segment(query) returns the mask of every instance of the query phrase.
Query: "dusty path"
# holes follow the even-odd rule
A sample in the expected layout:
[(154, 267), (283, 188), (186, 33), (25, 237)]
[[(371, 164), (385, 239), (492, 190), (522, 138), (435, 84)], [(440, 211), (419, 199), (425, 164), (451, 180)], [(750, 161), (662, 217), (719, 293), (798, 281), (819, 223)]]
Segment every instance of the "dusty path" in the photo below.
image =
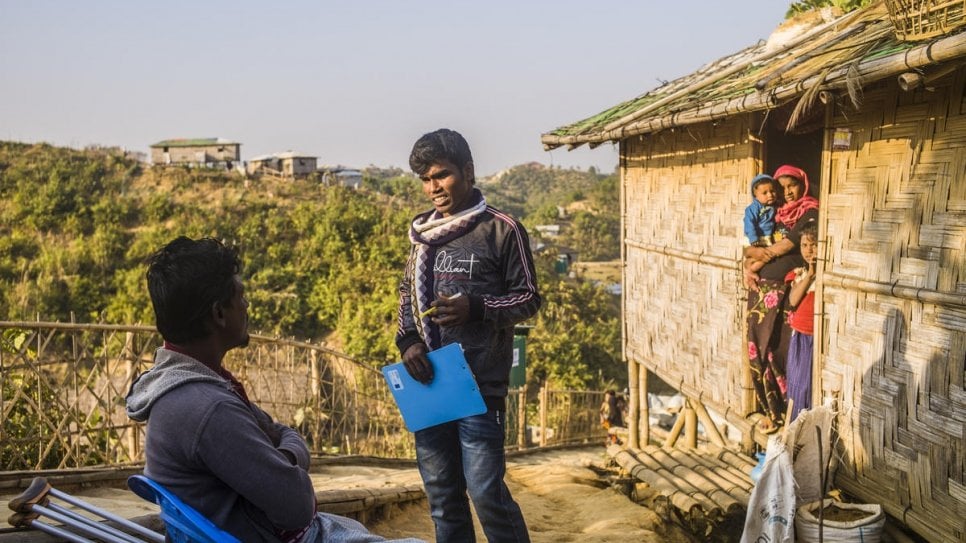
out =
[[(516, 457), (509, 459), (507, 481), (511, 491), (523, 510), (534, 543), (587, 542), (656, 542), (687, 543), (692, 541), (680, 527), (666, 522), (650, 510), (636, 504), (609, 486), (590, 466), (604, 466), (607, 460), (604, 447), (551, 451)], [(433, 527), (426, 504), (409, 506), (398, 514), (370, 526), (372, 531), (386, 537), (418, 537), (430, 542), (434, 541)], [(487, 541), (477, 524), (477, 541)]]
[[(549, 451), (511, 457), (508, 461), (507, 483), (523, 511), (534, 543), (599, 542), (655, 542), (688, 543), (692, 541), (678, 525), (666, 522), (649, 509), (636, 504), (612, 488), (591, 466), (604, 467), (608, 460), (602, 444), (598, 447)], [(320, 464), (313, 468), (313, 483), (317, 491), (396, 486), (422, 483), (415, 467), (391, 467), (370, 462), (364, 465), (342, 464)], [(392, 517), (368, 525), (373, 532), (388, 537), (417, 537), (432, 543), (435, 537), (426, 502), (393, 511)], [(73, 493), (95, 505), (128, 518), (157, 513), (157, 507), (142, 500), (125, 488), (95, 487)], [(5, 524), (8, 500), (14, 496), (0, 493), (0, 523)], [(22, 534), (0, 534), (0, 543), (19, 541)], [(477, 524), (478, 542), (487, 541)]]

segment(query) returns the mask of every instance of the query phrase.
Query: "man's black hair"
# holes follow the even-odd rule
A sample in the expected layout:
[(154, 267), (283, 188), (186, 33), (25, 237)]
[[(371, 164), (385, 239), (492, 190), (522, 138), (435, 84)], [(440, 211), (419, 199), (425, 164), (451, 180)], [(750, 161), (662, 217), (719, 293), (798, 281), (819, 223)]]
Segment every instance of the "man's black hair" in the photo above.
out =
[(147, 273), (147, 283), (155, 314), (157, 328), (164, 340), (177, 344), (205, 338), (210, 332), (206, 326), (206, 320), (215, 302), (230, 303), (235, 291), (234, 276), (240, 272), (241, 266), (237, 251), (212, 238), (204, 238), (196, 240), (181, 236), (171, 242), (151, 256)]
[[(446, 160), (457, 166), (462, 174), (467, 164), (472, 164), (473, 160), (469, 145), (462, 135), (455, 131), (443, 128), (426, 134), (419, 138), (414, 145), (411, 152), (409, 162), (412, 171), (419, 175), (425, 174), (433, 164), (438, 163), (442, 160)], [(475, 179), (470, 179), (470, 182), (475, 182)]]

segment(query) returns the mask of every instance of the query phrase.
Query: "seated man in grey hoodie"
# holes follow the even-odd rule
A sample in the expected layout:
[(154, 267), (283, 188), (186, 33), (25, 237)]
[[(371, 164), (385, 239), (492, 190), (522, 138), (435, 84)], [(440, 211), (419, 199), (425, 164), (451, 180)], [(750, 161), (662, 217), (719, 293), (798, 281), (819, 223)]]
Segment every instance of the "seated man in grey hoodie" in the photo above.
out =
[(165, 344), (157, 351), (153, 368), (136, 378), (127, 397), (127, 414), (134, 420), (147, 422), (145, 475), (161, 484), (220, 527), (244, 542), (365, 542), (386, 541), (352, 519), (316, 512), (315, 494), (309, 472), (309, 450), (297, 431), (278, 423), (248, 399), (243, 385), (221, 364), (227, 351), (249, 344), (247, 302), (239, 275), (241, 265), (236, 252), (216, 240), (179, 237), (153, 255), (146, 277), (159, 331)]

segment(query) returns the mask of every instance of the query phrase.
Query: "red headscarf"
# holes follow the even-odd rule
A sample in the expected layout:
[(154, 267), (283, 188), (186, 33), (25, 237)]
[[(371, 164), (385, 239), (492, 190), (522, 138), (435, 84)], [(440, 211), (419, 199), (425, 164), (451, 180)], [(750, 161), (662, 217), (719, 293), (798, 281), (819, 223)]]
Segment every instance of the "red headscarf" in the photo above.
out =
[(773, 178), (777, 180), (782, 176), (789, 176), (799, 180), (803, 187), (802, 196), (796, 200), (791, 202), (787, 202), (777, 210), (775, 220), (790, 229), (794, 227), (795, 223), (809, 210), (814, 209), (818, 209), (819, 205), (818, 200), (808, 194), (809, 190), (809, 182), (806, 174), (802, 169), (789, 165), (782, 165), (774, 173)]

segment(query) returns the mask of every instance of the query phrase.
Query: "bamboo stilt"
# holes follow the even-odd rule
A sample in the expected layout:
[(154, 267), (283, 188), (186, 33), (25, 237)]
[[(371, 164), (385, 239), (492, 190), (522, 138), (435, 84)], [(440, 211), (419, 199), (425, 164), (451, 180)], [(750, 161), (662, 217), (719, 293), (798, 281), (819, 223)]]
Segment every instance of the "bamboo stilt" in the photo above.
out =
[(547, 425), (548, 419), (547, 406), (549, 394), (546, 384), (541, 387), (539, 394), (540, 402), (539, 401), (540, 423), (540, 427), (541, 429), (539, 442), (541, 447), (546, 446), (547, 438)]
[(683, 413), (678, 413), (674, 424), (669, 432), (666, 440), (664, 446), (668, 448), (673, 448), (677, 441), (685, 424), (685, 418)]
[(630, 396), (629, 401), (629, 409), (627, 425), (629, 430), (628, 441), (628, 446), (639, 449), (641, 440), (640, 435), (640, 428), (643, 424), (647, 424), (647, 419), (641, 420), (640, 409), (639, 374), (642, 370), (636, 360), (628, 359), (628, 376)]
[(697, 423), (697, 416), (692, 404), (692, 400), (688, 399), (685, 403), (684, 409), (686, 445), (689, 448), (693, 449), (697, 447)]
[(635, 446), (639, 447), (640, 443), (649, 444), (650, 440), (649, 406), (647, 397), (648, 383), (648, 371), (645, 366), (639, 369), (639, 388), (640, 422), (639, 426), (640, 430), (640, 438)]
[(721, 435), (717, 426), (715, 425), (703, 403), (699, 401), (691, 401), (698, 418), (705, 428), (705, 432), (711, 442), (722, 447), (726, 446), (725, 440)]

